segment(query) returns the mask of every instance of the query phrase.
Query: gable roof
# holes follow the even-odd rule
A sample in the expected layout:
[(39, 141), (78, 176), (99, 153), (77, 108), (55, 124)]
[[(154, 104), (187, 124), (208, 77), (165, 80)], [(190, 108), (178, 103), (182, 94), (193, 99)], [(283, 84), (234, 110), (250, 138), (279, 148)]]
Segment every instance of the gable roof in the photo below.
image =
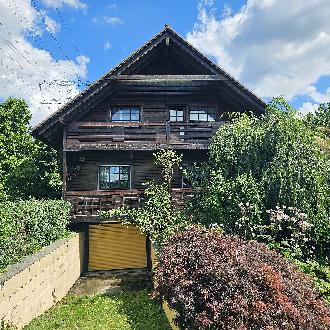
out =
[(167, 24), (162, 30), (118, 65), (112, 69), (62, 107), (32, 129), (33, 135), (51, 145), (55, 146), (54, 140), (61, 141), (63, 132), (63, 128), (67, 122), (80, 115), (83, 109), (87, 109), (94, 101), (110, 92), (115, 77), (128, 75), (132, 73), (135, 74), (134, 69), (140, 63), (148, 57), (158, 47), (165, 41), (167, 44), (170, 40), (175, 46), (180, 48), (184, 53), (189, 55), (195, 62), (195, 69), (204, 74), (216, 75), (217, 77), (221, 77), (227, 87), (246, 99), (254, 106), (257, 112), (262, 113), (265, 107), (265, 103), (252, 92), (205, 56), (180, 36), (169, 26)]

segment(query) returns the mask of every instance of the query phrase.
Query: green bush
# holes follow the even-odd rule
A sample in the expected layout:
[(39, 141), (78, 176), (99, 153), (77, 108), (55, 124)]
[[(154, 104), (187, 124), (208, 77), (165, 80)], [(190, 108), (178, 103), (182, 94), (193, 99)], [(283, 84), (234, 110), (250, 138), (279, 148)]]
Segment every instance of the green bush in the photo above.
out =
[(62, 200), (36, 200), (32, 199), (28, 201), (8, 201), (0, 202), (0, 270), (4, 270), (9, 265), (17, 262), (25, 256), (33, 253), (45, 246), (56, 240), (64, 237), (68, 234), (67, 225), (69, 216), (70, 204)]
[(311, 254), (323, 257), (329, 256), (330, 228), (330, 173), (329, 158), (320, 148), (317, 142), (320, 132), (312, 127), (306, 120), (298, 118), (295, 111), (282, 99), (274, 99), (269, 105), (265, 115), (261, 118), (244, 114), (234, 118), (232, 122), (221, 127), (214, 136), (210, 149), (210, 158), (208, 163), (199, 174), (193, 173), (196, 196), (193, 207), (193, 213), (199, 222), (205, 224), (218, 223), (226, 233), (237, 234), (247, 239), (255, 239), (295, 253), (297, 257), (310, 257)]

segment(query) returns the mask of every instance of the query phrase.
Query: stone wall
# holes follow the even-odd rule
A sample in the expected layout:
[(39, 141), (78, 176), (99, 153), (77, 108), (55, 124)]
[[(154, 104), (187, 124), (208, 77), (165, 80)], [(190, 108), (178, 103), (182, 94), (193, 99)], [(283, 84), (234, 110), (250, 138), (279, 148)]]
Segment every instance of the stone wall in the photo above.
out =
[(33, 255), (26, 258), (20, 263), (10, 266), (7, 272), (0, 275), (0, 330), (1, 328), (1, 322), (5, 324), (11, 324), (19, 328), (21, 328), (33, 319), (43, 313), (66, 295), (69, 290), (81, 274), (83, 265), (83, 238), (81, 234), (75, 234), (69, 238), (57, 241)]

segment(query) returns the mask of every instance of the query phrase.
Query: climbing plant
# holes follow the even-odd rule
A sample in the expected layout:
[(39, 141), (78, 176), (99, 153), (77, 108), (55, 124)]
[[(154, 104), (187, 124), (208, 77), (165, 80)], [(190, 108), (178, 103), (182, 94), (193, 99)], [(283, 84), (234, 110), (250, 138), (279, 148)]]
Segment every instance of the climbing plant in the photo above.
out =
[(175, 208), (172, 198), (171, 189), (171, 185), (173, 178), (173, 172), (174, 168), (180, 166), (182, 161), (182, 157), (172, 150), (161, 150), (154, 154), (155, 158), (155, 164), (161, 169), (162, 177), (162, 182), (158, 183), (151, 181), (145, 183), (146, 188), (144, 192), (144, 203), (139, 207), (135, 208), (126, 206), (106, 212), (101, 212), (100, 216), (104, 218), (121, 217), (125, 225), (131, 224), (139, 227), (142, 233), (149, 236), (151, 240), (159, 245), (169, 236), (178, 230), (186, 226), (187, 220), (181, 211)]

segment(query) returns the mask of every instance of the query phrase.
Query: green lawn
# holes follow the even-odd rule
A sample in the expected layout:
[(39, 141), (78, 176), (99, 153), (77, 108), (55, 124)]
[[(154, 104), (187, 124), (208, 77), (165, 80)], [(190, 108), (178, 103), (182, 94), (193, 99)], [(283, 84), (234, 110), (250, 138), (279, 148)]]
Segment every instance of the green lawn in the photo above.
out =
[(24, 330), (46, 329), (48, 330), (59, 329), (63, 330), (68, 329), (104, 329), (127, 330), (131, 329), (138, 330), (154, 330), (171, 329), (165, 316), (161, 308), (150, 300), (147, 290), (135, 292), (125, 292), (114, 295), (102, 295), (84, 296), (68, 295), (59, 303), (44, 314), (30, 323)]

